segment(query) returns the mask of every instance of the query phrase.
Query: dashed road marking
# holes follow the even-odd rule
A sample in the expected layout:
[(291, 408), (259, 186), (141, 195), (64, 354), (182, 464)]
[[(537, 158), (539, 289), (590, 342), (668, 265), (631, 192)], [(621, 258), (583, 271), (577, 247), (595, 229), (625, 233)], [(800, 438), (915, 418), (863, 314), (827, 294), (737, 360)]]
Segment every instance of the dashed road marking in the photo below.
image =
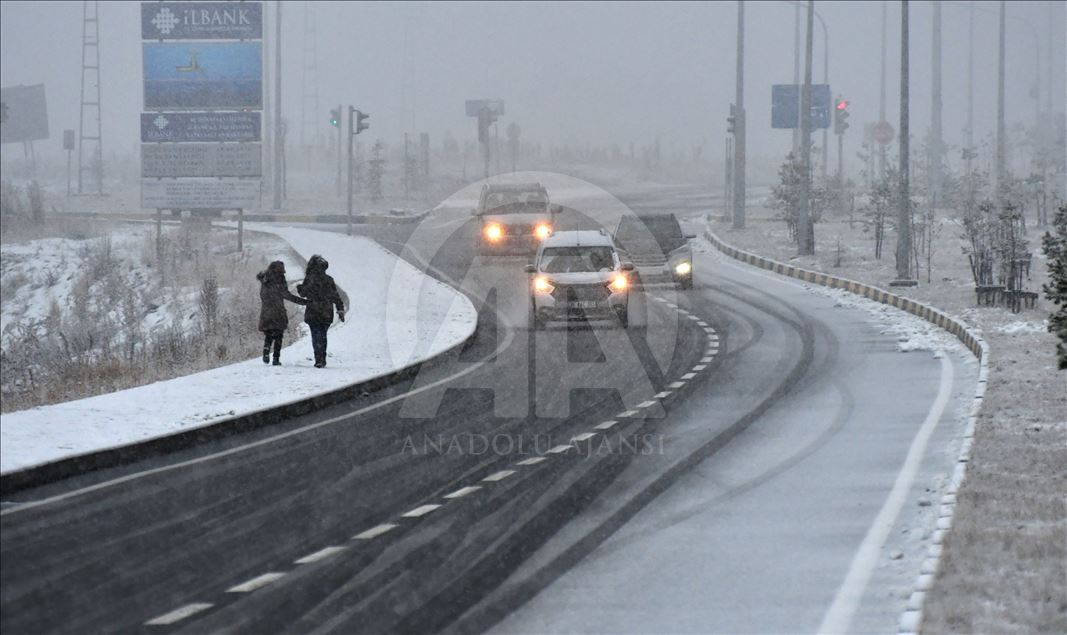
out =
[(662, 399), (672, 394), (672, 391), (668, 390), (659, 393), (654, 396), (658, 399)]
[(703, 357), (700, 361), (702, 363), (709, 363), (714, 360), (712, 356), (705, 356), (707, 357)]
[(481, 486), (467, 486), (462, 488), (444, 496), (445, 499), (454, 499), (462, 497), (472, 493), (481, 489)]
[(648, 400), (638, 404), (637, 408), (643, 409), (651, 407), (659, 403), (655, 400)]
[(319, 561), (342, 551), (346, 549), (346, 547), (340, 546), (330, 546), (308, 555), (294, 561), (297, 564), (307, 564)]
[(618, 414), (617, 417), (622, 418), (627, 418), (632, 417), (639, 413), (635, 410), (627, 410)]
[(687, 316), (686, 317), (695, 322), (699, 322), (700, 318), (692, 314), (687, 314)]
[(591, 432), (581, 433), (581, 434), (577, 435), (571, 439), (571, 442), (578, 442), (585, 441), (597, 435)]
[(698, 319), (697, 322), (698, 325), (702, 327), (707, 327), (709, 326), (705, 321), (701, 320)]
[(416, 518), (421, 517), (443, 506), (439, 504), (426, 504), (413, 509), (403, 514), (402, 517), (409, 518)]
[(617, 420), (609, 420), (601, 423), (594, 427), (594, 429), (601, 430), (605, 430), (610, 428), (617, 424)]
[(696, 376), (696, 373), (692, 372), (690, 372), (685, 374), (680, 378), (687, 380), (692, 379)]
[(227, 589), (226, 593), (245, 593), (253, 591), (269, 584), (287, 575), (282, 572), (269, 572), (251, 579), (245, 582)]
[(682, 381), (675, 381), (668, 385), (669, 388), (674, 389), (678, 389), (684, 386), (686, 382)]
[(698, 364), (693, 367), (693, 371), (697, 372), (702, 371), (707, 368), (707, 364)]
[(210, 608), (214, 605), (210, 603), (191, 603), (145, 622), (145, 625), (158, 626), (164, 626), (172, 624)]
[(514, 474), (516, 472), (513, 470), (502, 470), (488, 476), (483, 479), (484, 482), (497, 482)]
[(518, 462), (515, 464), (522, 466), (535, 465), (542, 462), (548, 460), (544, 457), (531, 457)]
[(353, 536), (353, 539), (362, 540), (369, 540), (390, 531), (399, 525), (392, 523), (384, 523), (371, 528)]
[(552, 454), (558, 454), (563, 453), (573, 448), (573, 446), (569, 445), (557, 445), (546, 452)]

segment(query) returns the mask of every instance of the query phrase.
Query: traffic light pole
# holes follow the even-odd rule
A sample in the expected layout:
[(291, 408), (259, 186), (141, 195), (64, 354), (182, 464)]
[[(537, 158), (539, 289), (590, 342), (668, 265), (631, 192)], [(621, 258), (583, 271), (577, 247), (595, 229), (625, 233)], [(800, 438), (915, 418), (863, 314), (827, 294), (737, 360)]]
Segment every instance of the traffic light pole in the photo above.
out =
[(336, 153), (337, 157), (336, 186), (337, 196), (340, 197), (342, 193), (342, 168), (343, 164), (342, 155), (342, 124), (340, 120), (340, 116), (342, 112), (342, 106), (340, 103), (337, 108), (337, 114), (338, 120), (336, 124), (337, 132), (337, 144)]
[(801, 91), (801, 104), (800, 115), (801, 133), (800, 146), (802, 171), (800, 193), (800, 201), (797, 226), (799, 255), (814, 255), (814, 234), (810, 215), (811, 167), (811, 109), (812, 97), (811, 93), (812, 71), (813, 0), (809, 0), (807, 6), (804, 84)]
[(354, 115), (355, 111), (354, 107), (350, 105), (348, 111), (347, 161), (347, 235), (352, 236), (352, 218), (353, 196), (353, 149), (354, 127)]

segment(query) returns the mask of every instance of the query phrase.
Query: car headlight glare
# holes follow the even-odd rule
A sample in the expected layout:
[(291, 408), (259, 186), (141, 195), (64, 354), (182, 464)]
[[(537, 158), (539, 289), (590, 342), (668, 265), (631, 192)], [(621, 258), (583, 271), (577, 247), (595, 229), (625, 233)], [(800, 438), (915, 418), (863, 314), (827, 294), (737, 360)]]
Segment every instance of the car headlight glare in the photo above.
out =
[(484, 231), (485, 238), (491, 242), (498, 242), (503, 236), (503, 227), (497, 223), (491, 223), (485, 226)]
[(622, 274), (615, 276), (609, 285), (609, 288), (614, 292), (623, 292), (628, 288), (629, 282), (626, 276)]
[(691, 262), (684, 261), (677, 264), (674, 269), (676, 274), (681, 276), (685, 276), (690, 274), (692, 270)]
[(542, 241), (548, 238), (552, 233), (552, 226), (546, 223), (540, 223), (535, 226), (534, 233), (537, 238)]
[(552, 292), (554, 288), (546, 277), (542, 276), (538, 276), (534, 278), (533, 285), (535, 292), (543, 294), (548, 294)]

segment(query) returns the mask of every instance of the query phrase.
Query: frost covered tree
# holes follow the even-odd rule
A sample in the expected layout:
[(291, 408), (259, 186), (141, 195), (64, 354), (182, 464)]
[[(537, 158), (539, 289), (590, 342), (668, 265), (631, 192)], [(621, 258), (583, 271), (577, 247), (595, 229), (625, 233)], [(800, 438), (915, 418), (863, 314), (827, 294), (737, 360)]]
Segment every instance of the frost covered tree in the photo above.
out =
[(1058, 308), (1050, 316), (1048, 330), (1058, 337), (1057, 349), (1058, 369), (1063, 370), (1067, 369), (1067, 205), (1061, 205), (1054, 215), (1052, 227), (1043, 237), (1043, 250), (1047, 258), (1049, 273), (1049, 282), (1043, 285), (1044, 296)]
[[(798, 242), (797, 229), (802, 188), (803, 166), (800, 158), (790, 152), (779, 169), (779, 183), (771, 187), (770, 207), (779, 210), (777, 218), (786, 222), (791, 240)], [(826, 184), (817, 184), (813, 182), (809, 190), (809, 214), (812, 225), (821, 219), (821, 215), (831, 197)]]

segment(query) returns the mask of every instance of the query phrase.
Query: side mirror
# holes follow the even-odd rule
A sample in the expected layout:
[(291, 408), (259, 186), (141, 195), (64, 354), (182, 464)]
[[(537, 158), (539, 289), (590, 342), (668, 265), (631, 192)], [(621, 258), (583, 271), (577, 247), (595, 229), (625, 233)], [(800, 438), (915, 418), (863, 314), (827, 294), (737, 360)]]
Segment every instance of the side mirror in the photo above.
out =
[(687, 240), (692, 240), (697, 238), (697, 234), (685, 234), (684, 237)]
[(531, 274), (536, 272), (536, 266), (532, 264), (528, 264), (524, 266), (524, 271)]
[(620, 270), (629, 272), (635, 270), (635, 265), (631, 262), (622, 262), (620, 266)]
[(550, 207), (550, 213), (553, 214), (558, 214), (562, 212), (562, 206), (558, 204), (552, 204)]

